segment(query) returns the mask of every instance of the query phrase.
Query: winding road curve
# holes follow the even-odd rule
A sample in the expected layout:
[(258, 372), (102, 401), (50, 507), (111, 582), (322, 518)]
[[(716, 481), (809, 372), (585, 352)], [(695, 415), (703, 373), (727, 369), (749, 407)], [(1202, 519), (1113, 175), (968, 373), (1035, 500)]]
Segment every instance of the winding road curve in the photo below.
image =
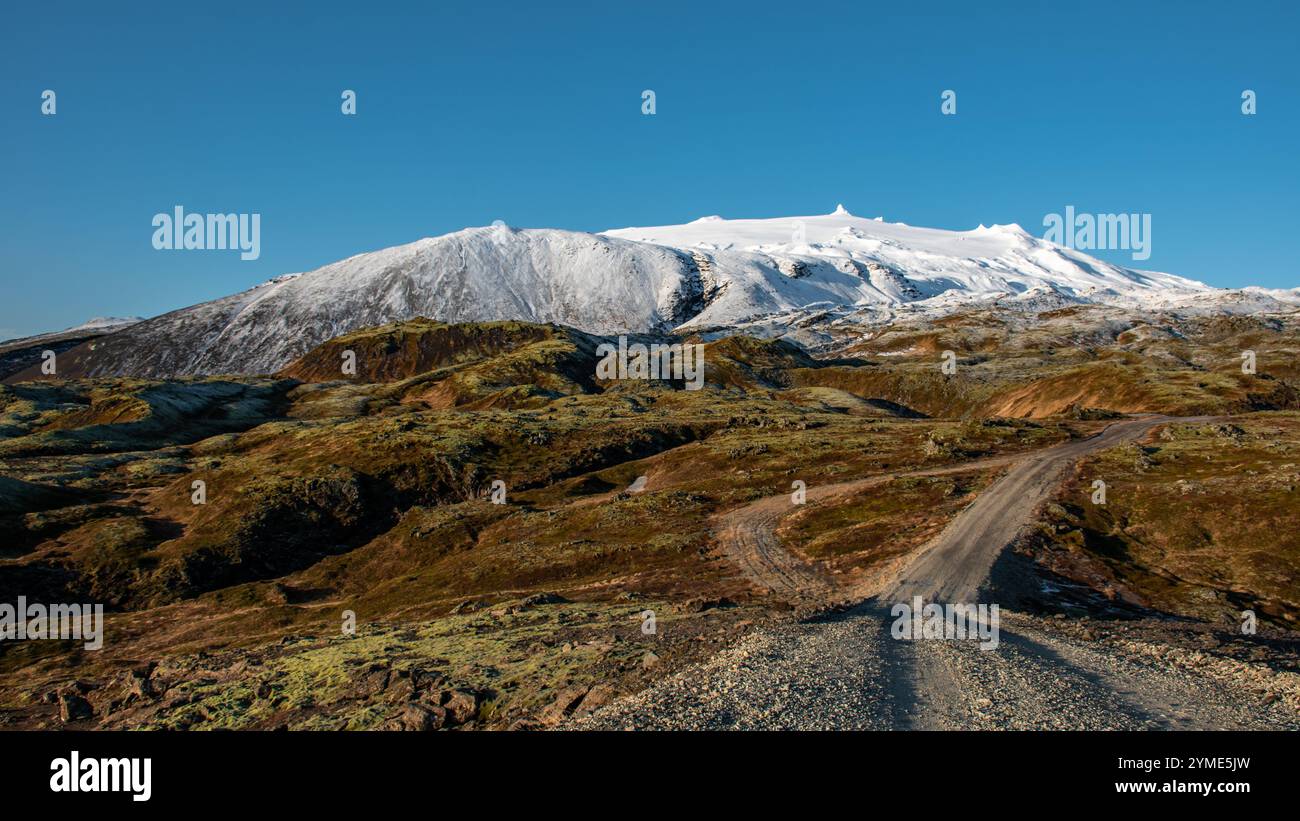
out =
[[(1099, 434), (1028, 454), (1017, 454), (974, 460), (954, 465), (888, 474), (810, 488), (806, 491), (806, 502), (831, 500), (906, 477), (937, 476), (1015, 465), (1008, 473), (983, 492), (974, 503), (957, 516), (937, 539), (927, 545), (892, 587), (891, 600), (904, 600), (918, 593), (928, 600), (971, 603), (1001, 549), (1010, 543), (1057, 484), (1063, 470), (1088, 453), (1134, 440), (1155, 426), (1166, 423), (1205, 421), (1204, 417), (1177, 418), (1150, 416), (1113, 423)], [(774, 533), (779, 520), (795, 510), (789, 493), (764, 498), (718, 516), (715, 527), (721, 550), (757, 587), (788, 595), (803, 596), (824, 594), (830, 586), (816, 568), (785, 549)]]
[(1027, 456), (983, 493), (954, 519), (937, 538), (928, 545), (881, 596), (884, 601), (906, 601), (919, 594), (925, 601), (975, 603), (998, 556), (1031, 521), (1034, 513), (1058, 486), (1065, 470), (1087, 454), (1135, 440), (1156, 426), (1173, 422), (1192, 423), (1208, 421), (1211, 417), (1180, 417), (1150, 416), (1113, 423), (1098, 434), (1086, 439), (1068, 442)]
[[(1139, 729), (1147, 728), (1250, 729), (1300, 728), (1295, 700), (1270, 698), (1238, 670), (1183, 664), (1184, 654), (1123, 631), (1105, 639), (1064, 629), (1061, 622), (1019, 613), (1002, 612), (998, 648), (985, 651), (972, 641), (893, 639), (888, 604), (920, 595), (928, 602), (972, 603), (983, 592), (992, 566), (1075, 461), (1091, 452), (1135, 440), (1163, 423), (1209, 421), (1213, 418), (1148, 416), (1116, 422), (1097, 435), (1033, 453), (976, 461), (938, 469), (874, 477), (807, 490), (808, 501), (828, 500), (903, 476), (941, 474), (1008, 465), (1012, 466), (913, 558), (876, 598), (852, 610), (820, 620), (779, 626), (751, 633), (733, 647), (573, 723), (574, 728), (743, 729)], [(718, 517), (716, 530), (723, 550), (755, 585), (792, 598), (824, 598), (833, 590), (819, 570), (784, 549), (774, 531), (780, 519), (794, 509), (790, 497), (784, 494), (755, 502)]]

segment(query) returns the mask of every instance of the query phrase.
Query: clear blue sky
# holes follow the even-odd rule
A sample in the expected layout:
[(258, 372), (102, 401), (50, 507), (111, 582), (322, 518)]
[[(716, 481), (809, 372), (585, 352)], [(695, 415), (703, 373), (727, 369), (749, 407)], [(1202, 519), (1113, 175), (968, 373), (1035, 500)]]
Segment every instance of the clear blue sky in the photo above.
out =
[[(1043, 215), (1071, 205), (1088, 212), (1145, 212), (1153, 214), (1153, 256), (1141, 265), (1223, 285), (1300, 286), (1295, 208), (1300, 172), (1300, 13), (1295, 2), (899, 3), (529, 2), (369, 3), (11, 3), (0, 25), (0, 283), (0, 337), (63, 328), (97, 315), (152, 315), (239, 290), (281, 273), (307, 270), (349, 255), (502, 219), (514, 226), (588, 230), (683, 222), (708, 214), (754, 217), (830, 212), (839, 201), (858, 214), (948, 229), (1014, 221), (1041, 236)], [(195, 211), (261, 213), (262, 257), (243, 263), (234, 253), (154, 251), (151, 218), (179, 203)], [(345, 87), (359, 93), (357, 117), (342, 116), (339, 95)], [(1258, 115), (1240, 114), (1240, 94), (1246, 87), (1258, 93)], [(938, 112), (943, 89), (958, 92), (958, 116)], [(658, 114), (640, 114), (642, 89), (656, 90)], [(41, 116), (40, 94), (57, 91), (57, 115)]]

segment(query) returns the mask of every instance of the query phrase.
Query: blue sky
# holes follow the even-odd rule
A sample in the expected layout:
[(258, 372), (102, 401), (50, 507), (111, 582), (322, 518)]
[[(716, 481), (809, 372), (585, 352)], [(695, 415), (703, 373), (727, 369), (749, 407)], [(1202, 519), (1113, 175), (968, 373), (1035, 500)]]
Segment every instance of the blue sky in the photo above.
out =
[[(749, 217), (828, 213), (841, 201), (854, 213), (952, 230), (1012, 221), (1041, 236), (1044, 214), (1063, 211), (1152, 213), (1154, 253), (1142, 265), (1228, 286), (1298, 287), (1295, 196), (1300, 178), (1300, 7), (1294, 3), (727, 3), (658, 1), (654, 3), (372, 2), (363, 3), (131, 3), (124, 7), (54, 2), (10, 4), (0, 31), (0, 283), (0, 338), (63, 328), (97, 315), (154, 315), (358, 253), (501, 219), (514, 226), (587, 230), (684, 222), (706, 214)], [(193, 211), (261, 213), (261, 257), (241, 262), (236, 252), (154, 251), (151, 218), (178, 203)], [(358, 116), (340, 114), (341, 90), (358, 92)], [(958, 115), (940, 115), (942, 90), (957, 91)], [(1258, 114), (1240, 114), (1242, 89), (1258, 93)], [(657, 92), (657, 115), (641, 115), (641, 90)], [(42, 90), (57, 91), (57, 114), (41, 116)], [(1098, 255), (1132, 265), (1125, 251)]]

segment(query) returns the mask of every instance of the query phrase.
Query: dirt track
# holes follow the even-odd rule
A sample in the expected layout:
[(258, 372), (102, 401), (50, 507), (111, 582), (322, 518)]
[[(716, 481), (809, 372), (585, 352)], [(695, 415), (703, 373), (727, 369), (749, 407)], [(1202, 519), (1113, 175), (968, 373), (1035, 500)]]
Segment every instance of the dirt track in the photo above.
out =
[[(1099, 435), (1030, 454), (987, 460), (906, 475), (934, 475), (1009, 464), (1014, 465), (905, 566), (882, 595), (849, 612), (818, 621), (788, 625), (751, 634), (731, 649), (573, 724), (582, 728), (843, 729), (1259, 729), (1300, 728), (1300, 684), (1262, 669), (1211, 658), (1165, 642), (1179, 628), (1157, 623), (1140, 629), (1118, 624), (1102, 635), (1070, 632), (1075, 625), (1003, 610), (997, 649), (982, 650), (972, 641), (893, 639), (890, 604), (920, 595), (928, 602), (974, 603), (985, 588), (993, 564), (1076, 460), (1095, 450), (1134, 440), (1162, 423), (1207, 421), (1203, 418), (1146, 417), (1114, 423)], [(774, 531), (779, 519), (794, 510), (789, 496), (766, 498), (719, 517), (717, 530), (723, 550), (756, 585), (793, 599), (825, 596), (832, 588), (818, 570), (784, 549)], [(890, 475), (808, 489), (807, 500), (826, 500), (896, 478)]]
[[(715, 522), (720, 549), (759, 588), (791, 596), (821, 595), (829, 590), (829, 585), (817, 568), (789, 552), (775, 535), (775, 529), (781, 518), (792, 513), (795, 508), (789, 493), (765, 498), (720, 515)], [(1001, 456), (942, 467), (874, 476), (862, 479), (807, 488), (806, 502), (828, 501), (906, 477), (938, 476), (1006, 466), (1026, 457), (1020, 456)]]
[[(878, 476), (809, 488), (805, 496), (808, 502), (825, 501), (907, 477), (943, 475), (1013, 465), (1013, 469), (981, 494), (977, 501), (961, 513), (937, 539), (926, 546), (885, 596), (900, 601), (918, 593), (928, 600), (972, 603), (1000, 550), (1010, 543), (1038, 506), (1055, 487), (1063, 470), (1088, 453), (1135, 439), (1157, 425), (1174, 421), (1198, 421), (1202, 418), (1175, 419), (1153, 416), (1113, 423), (1100, 434), (1037, 452), (975, 460), (955, 465)], [(719, 516), (715, 527), (721, 549), (757, 587), (792, 596), (818, 596), (830, 588), (816, 568), (784, 549), (774, 532), (780, 519), (795, 509), (788, 493), (765, 498)]]
[(882, 601), (899, 602), (919, 595), (927, 602), (975, 603), (998, 556), (1030, 521), (1035, 511), (1057, 487), (1064, 471), (1087, 454), (1136, 439), (1162, 423), (1204, 421), (1204, 418), (1175, 418), (1154, 416), (1113, 423), (1099, 434), (1084, 440), (1073, 441), (1029, 455), (980, 495), (973, 504), (960, 513), (938, 537), (928, 545), (881, 596)]

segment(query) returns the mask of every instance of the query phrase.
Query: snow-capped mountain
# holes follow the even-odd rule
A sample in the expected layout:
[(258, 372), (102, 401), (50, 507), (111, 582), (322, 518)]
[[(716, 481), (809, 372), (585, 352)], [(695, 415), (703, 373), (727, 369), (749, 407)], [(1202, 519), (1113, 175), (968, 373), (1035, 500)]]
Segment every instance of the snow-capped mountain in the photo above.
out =
[(9, 347), (18, 343), (29, 344), (35, 344), (47, 340), (72, 337), (79, 335), (85, 336), (109, 333), (143, 321), (144, 317), (131, 317), (127, 318), (113, 317), (95, 317), (81, 324), (59, 331), (18, 338), (0, 340), (0, 347)]
[(725, 292), (689, 323), (693, 325), (727, 325), (806, 306), (856, 306), (891, 305), (936, 300), (935, 308), (951, 303), (1049, 293), (1060, 299), (1142, 304), (1215, 292), (1210, 286), (1178, 276), (1123, 268), (1032, 236), (1018, 225), (996, 225), (963, 232), (922, 228), (853, 216), (840, 205), (831, 215), (730, 221), (714, 215), (684, 225), (607, 231), (604, 235), (682, 249), (727, 280)]
[(159, 376), (272, 372), (329, 338), (358, 328), (419, 316), (452, 322), (512, 319), (565, 324), (596, 333), (702, 330), (767, 322), (798, 324), (821, 312), (859, 313), (881, 322), (897, 312), (949, 312), (979, 302), (1023, 312), (1086, 302), (1155, 309), (1217, 310), (1235, 302), (1257, 311), (1295, 308), (1300, 298), (1295, 291), (1223, 291), (1179, 276), (1120, 267), (1034, 237), (1016, 225), (983, 227), (964, 232), (921, 228), (854, 216), (841, 207), (829, 215), (745, 220), (706, 217), (684, 225), (612, 230), (597, 234), (548, 229), (472, 228), (346, 259), (306, 273), (284, 275), (245, 292), (152, 318), (74, 349), (61, 356), (61, 369), (70, 374)]

